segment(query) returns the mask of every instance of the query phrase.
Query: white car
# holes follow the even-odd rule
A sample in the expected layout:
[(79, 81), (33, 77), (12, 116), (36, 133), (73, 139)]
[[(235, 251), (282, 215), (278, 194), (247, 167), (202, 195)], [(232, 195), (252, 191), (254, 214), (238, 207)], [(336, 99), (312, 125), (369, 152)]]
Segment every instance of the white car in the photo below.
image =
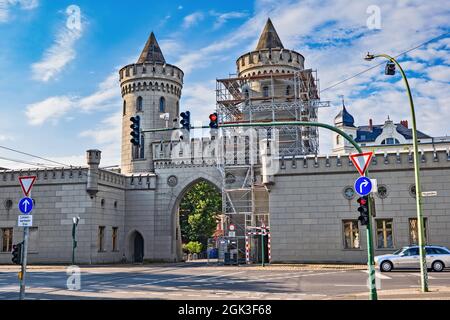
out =
[[(420, 268), (420, 263), (419, 246), (410, 246), (406, 247), (403, 247), (392, 254), (376, 256), (375, 261), (376, 265), (378, 265), (381, 272), (388, 272), (394, 269), (416, 269)], [(450, 267), (450, 251), (448, 248), (441, 246), (426, 246), (426, 256), (427, 268), (438, 272), (443, 271), (446, 267)]]

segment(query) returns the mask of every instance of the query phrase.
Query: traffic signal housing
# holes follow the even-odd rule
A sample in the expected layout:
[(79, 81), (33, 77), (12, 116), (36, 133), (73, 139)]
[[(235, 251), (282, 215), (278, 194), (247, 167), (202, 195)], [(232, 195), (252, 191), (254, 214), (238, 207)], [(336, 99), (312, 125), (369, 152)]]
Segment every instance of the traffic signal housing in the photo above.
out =
[(132, 130), (130, 134), (132, 137), (133, 138), (129, 141), (135, 146), (139, 146), (140, 144), (140, 118), (139, 116), (135, 116), (130, 118), (131, 123), (130, 127)]
[(191, 127), (190, 122), (190, 112), (188, 111), (184, 112), (183, 111), (180, 115), (181, 118), (180, 123), (182, 127), (182, 129), (188, 130), (189, 131)]
[(212, 129), (218, 129), (218, 115), (217, 113), (213, 113), (212, 115), (211, 113), (209, 117), (210, 121), (209, 127)]
[(15, 264), (21, 265), (22, 263), (23, 257), (22, 259), (23, 242), (13, 245), (12, 256), (12, 262)]
[(369, 223), (369, 197), (367, 196), (363, 196), (365, 197), (359, 197), (357, 201), (359, 205), (358, 210), (358, 211), (360, 214), (360, 216), (358, 218), (359, 222), (360, 220), (361, 225), (368, 225)]
[(385, 75), (395, 75), (396, 69), (396, 67), (394, 63), (392, 62), (387, 62), (386, 66), (385, 67)]

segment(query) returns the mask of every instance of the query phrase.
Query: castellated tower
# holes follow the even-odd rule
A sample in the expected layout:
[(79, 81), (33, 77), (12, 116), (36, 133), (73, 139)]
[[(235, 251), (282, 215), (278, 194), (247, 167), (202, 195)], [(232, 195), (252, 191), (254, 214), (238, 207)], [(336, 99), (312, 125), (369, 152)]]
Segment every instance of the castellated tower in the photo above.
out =
[[(317, 121), (317, 108), (320, 104), (316, 71), (305, 69), (304, 64), (305, 59), (303, 55), (291, 49), (285, 49), (271, 20), (268, 19), (255, 49), (242, 55), (236, 60), (237, 72), (237, 78), (218, 79), (217, 102), (218, 110), (222, 123), (241, 121), (242, 122), (298, 121), (313, 122)], [(293, 156), (318, 153), (318, 128), (291, 126), (285, 127), (278, 127), (279, 151), (282, 156)], [(267, 127), (268, 139), (272, 133), (271, 129)]]
[(169, 126), (173, 126), (173, 120), (179, 116), (179, 102), (182, 90), (184, 73), (181, 69), (173, 65), (167, 64), (153, 32), (152, 32), (137, 62), (123, 67), (120, 71), (120, 83), (123, 102), (121, 167), (123, 174), (154, 171), (151, 145), (154, 141), (170, 140), (171, 132), (151, 133), (141, 133), (141, 147), (134, 147), (131, 142), (130, 117), (139, 116), (141, 129), (143, 131), (155, 128), (164, 128), (167, 122), (160, 117), (165, 113), (169, 114)]

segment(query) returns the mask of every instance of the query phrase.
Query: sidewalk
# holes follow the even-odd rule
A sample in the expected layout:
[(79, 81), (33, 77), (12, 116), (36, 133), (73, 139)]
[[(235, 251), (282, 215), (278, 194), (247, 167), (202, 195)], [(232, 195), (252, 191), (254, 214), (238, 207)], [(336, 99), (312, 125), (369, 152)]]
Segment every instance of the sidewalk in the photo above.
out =
[[(133, 264), (115, 264), (93, 265), (77, 265), (83, 269), (106, 269), (117, 268), (134, 269), (154, 267), (171, 267), (178, 266), (200, 268), (198, 269), (209, 268), (214, 268), (235, 269), (244, 268), (248, 270), (257, 270), (261, 271), (266, 270), (281, 270), (285, 271), (306, 270), (366, 270), (368, 265), (362, 264), (265, 264), (264, 267), (259, 264), (237, 265), (219, 265), (216, 261), (208, 263), (207, 259), (197, 260), (178, 263), (155, 263)], [(26, 270), (64, 270), (71, 264), (61, 264), (59, 265), (28, 265)], [(20, 266), (16, 265), (0, 265), (0, 272), (20, 271)]]
[[(381, 300), (450, 300), (450, 287), (438, 286), (433, 286), (430, 290), (430, 292), (424, 293), (421, 292), (420, 289), (407, 289), (385, 290), (378, 290), (378, 299)], [(366, 291), (366, 293), (351, 294), (345, 295), (334, 296), (331, 300), (367, 300), (369, 295)]]

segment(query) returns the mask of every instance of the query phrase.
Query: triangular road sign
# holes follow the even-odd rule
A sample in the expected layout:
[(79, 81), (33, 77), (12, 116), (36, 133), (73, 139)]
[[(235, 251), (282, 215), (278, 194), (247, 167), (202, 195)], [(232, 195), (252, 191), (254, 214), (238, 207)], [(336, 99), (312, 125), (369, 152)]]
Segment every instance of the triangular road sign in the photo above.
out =
[(19, 181), (20, 183), (24, 194), (28, 197), (29, 194), (36, 179), (36, 176), (25, 176), (23, 177), (19, 177)]
[(365, 152), (367, 153), (353, 154), (349, 156), (351, 160), (357, 169), (361, 176), (364, 176), (367, 169), (370, 163), (370, 161), (373, 155), (373, 152)]

